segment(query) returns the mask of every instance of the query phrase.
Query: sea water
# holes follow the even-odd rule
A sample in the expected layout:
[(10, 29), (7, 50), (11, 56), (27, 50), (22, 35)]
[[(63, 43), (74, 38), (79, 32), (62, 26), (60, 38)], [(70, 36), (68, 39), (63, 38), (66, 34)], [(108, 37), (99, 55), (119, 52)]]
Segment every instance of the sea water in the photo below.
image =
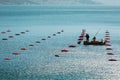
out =
[[(7, 33), (5, 34), (0, 33), (0, 80), (119, 80), (120, 78), (120, 42), (120, 7), (104, 6), (0, 6), (0, 32), (1, 32), (5, 31)], [(97, 32), (97, 40), (105, 39), (105, 34), (106, 30), (110, 32), (110, 37), (111, 45), (113, 46), (109, 46), (114, 50), (109, 51), (115, 55), (107, 55), (107, 53), (106, 46), (84, 46), (82, 42), (79, 46), (77, 43), (79, 37), (83, 29), (87, 30), (86, 31), (90, 36), (90, 41), (94, 37)], [(61, 52), (62, 49), (66, 49), (70, 51), (66, 53)], [(76, 48), (71, 48), (67, 47), (70, 45), (76, 45)], [(17, 55), (13, 55), (13, 52), (18, 52), (21, 54)], [(108, 61), (108, 59), (112, 59), (111, 58), (118, 60), (116, 61)], [(27, 30), (30, 30), (24, 34), (19, 33)], [(62, 30), (63, 30), (65, 31), (60, 33), (62, 34), (56, 34), (56, 33)], [(20, 49), (23, 48), (23, 47), (28, 49), (24, 51)], [(7, 41), (1, 39), (3, 38), (7, 38), (9, 39)], [(14, 36), (14, 38), (8, 38), (8, 35), (9, 36)], [(17, 33), (21, 34), (18, 36), (14, 35)], [(5, 58), (9, 58), (12, 60), (5, 60)], [(29, 44), (33, 44), (35, 46), (29, 46)], [(11, 32), (7, 32), (7, 30), (11, 30)], [(36, 43), (36, 41), (40, 41), (40, 43)], [(55, 55), (59, 55), (59, 57), (55, 57)], [(51, 36), (51, 39), (46, 37)], [(45, 38), (46, 40), (42, 40), (40, 39)], [(57, 36), (53, 36), (54, 33)]]

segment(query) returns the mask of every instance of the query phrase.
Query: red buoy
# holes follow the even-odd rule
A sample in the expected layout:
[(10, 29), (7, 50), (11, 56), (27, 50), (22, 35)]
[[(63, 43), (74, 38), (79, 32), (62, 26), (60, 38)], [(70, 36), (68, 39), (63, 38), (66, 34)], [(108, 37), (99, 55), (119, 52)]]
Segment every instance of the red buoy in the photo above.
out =
[(14, 36), (9, 36), (9, 38), (14, 38)]
[(79, 36), (79, 38), (83, 38), (85, 36)]
[(68, 50), (64, 49), (62, 50), (60, 51), (62, 52), (68, 52)]
[(19, 55), (21, 53), (17, 52), (14, 52), (13, 55)]
[(111, 37), (109, 36), (105, 35), (107, 36), (104, 37)]
[(105, 46), (111, 46), (111, 44), (105, 44)]
[(27, 50), (27, 48), (21, 48), (21, 50)]
[(106, 40), (110, 40), (110, 38), (105, 38)]
[(4, 58), (4, 60), (11, 60), (11, 58)]
[(79, 39), (77, 40), (84, 40), (81, 38)]
[(111, 41), (109, 40), (104, 41), (109, 43)]

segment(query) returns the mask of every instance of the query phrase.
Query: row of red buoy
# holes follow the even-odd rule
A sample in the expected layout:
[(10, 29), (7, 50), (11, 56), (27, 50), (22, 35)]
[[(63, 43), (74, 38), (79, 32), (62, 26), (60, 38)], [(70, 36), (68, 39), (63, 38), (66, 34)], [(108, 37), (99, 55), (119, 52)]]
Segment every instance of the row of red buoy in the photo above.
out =
[(77, 44), (80, 44), (82, 42), (85, 35), (85, 29), (83, 29), (81, 35), (79, 37)]
[[(110, 58), (109, 57), (108, 61), (117, 61), (117, 60), (113, 58), (114, 55), (112, 50), (113, 50), (111, 46), (112, 46), (110, 42), (110, 34), (107, 30), (105, 33), (105, 38), (106, 44), (105, 44), (107, 52), (107, 55), (111, 55), (109, 56)], [(112, 56), (112, 58), (110, 57)]]
[[(11, 54), (16, 55), (20, 55), (20, 53), (18, 52), (14, 52)], [(60, 34), (62, 34), (60, 33), (65, 31), (61, 30), (61, 32), (58, 32), (55, 34), (53, 34), (53, 36), (56, 36), (56, 34)], [(26, 51), (24, 50), (28, 50), (28, 49), (24, 47), (19, 50), (21, 50)], [(12, 60), (12, 58), (7, 58), (9, 57), (5, 58), (3, 59), (5, 60)], [(29, 46), (35, 46), (33, 44), (29, 44)], [(21, 32), (21, 34), (24, 34), (25, 34), (25, 32)], [(40, 43), (40, 41), (36, 41), (36, 43)], [(16, 36), (21, 35), (19, 34), (15, 34)], [(43, 40), (47, 40), (44, 38), (40, 39)], [(59, 55), (54, 55), (57, 57), (59, 57)], [(51, 36), (46, 37), (49, 38), (51, 38)], [(29, 32), (27, 29), (26, 32)], [(11, 38), (12, 38), (12, 37), (11, 36)]]
[[(67, 49), (62, 49), (61, 51), (62, 53), (66, 53), (70, 51)], [(67, 47), (71, 48), (75, 48), (77, 46), (73, 45), (70, 45)], [(59, 55), (55, 55), (55, 57), (61, 57)]]
[[(85, 33), (85, 29), (83, 29), (81, 35), (80, 35), (78, 40), (78, 44), (80, 44), (84, 37)], [(66, 53), (70, 51), (67, 49), (62, 49), (61, 52), (64, 53)], [(68, 47), (71, 48), (75, 48), (77, 46), (73, 45), (69, 45)], [(61, 57), (59, 55), (55, 55), (55, 57)]]
[[(19, 33), (24, 34), (25, 34), (25, 32), (29, 32), (29, 30), (27, 30), (24, 32), (16, 33), (15, 35), (18, 36), (21, 34)], [(1, 40), (8, 40), (9, 37), (10, 38), (14, 38), (14, 36), (8, 36), (8, 38), (2, 38), (4, 39)], [(20, 55), (20, 53), (18, 52), (14, 52), (11, 54), (16, 55)], [(12, 58), (7, 57), (5, 58), (3, 59), (5, 60), (12, 60)], [(6, 32), (2, 32), (0, 33), (5, 34), (7, 32), (11, 32), (11, 30), (7, 30)], [(27, 50), (27, 48), (21, 48), (21, 50)]]
[(6, 32), (11, 32), (11, 30), (9, 29), (6, 31), (2, 31), (1, 34), (6, 34)]
[[(24, 34), (25, 34), (25, 32), (29, 32), (29, 30), (27, 30), (24, 32), (16, 33), (15, 35), (18, 36), (21, 34), (19, 33)], [(10, 35), (12, 36), (8, 36), (8, 38), (6, 38), (2, 38), (2, 40), (8, 40), (9, 37), (10, 38), (14, 38), (14, 36)], [(7, 30), (5, 33), (7, 32), (11, 32), (11, 30)], [(3, 31), (3, 33), (4, 33), (4, 32)]]
[[(6, 31), (2, 31), (1, 34), (6, 34), (7, 32), (11, 32), (11, 30), (9, 29)], [(2, 38), (2, 40), (9, 40), (6, 38)]]

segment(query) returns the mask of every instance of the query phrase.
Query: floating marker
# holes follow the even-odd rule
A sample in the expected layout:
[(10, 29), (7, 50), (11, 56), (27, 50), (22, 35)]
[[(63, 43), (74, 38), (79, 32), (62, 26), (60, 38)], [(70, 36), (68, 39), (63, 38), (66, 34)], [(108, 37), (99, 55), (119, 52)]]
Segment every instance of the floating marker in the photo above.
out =
[(21, 32), (21, 34), (25, 34), (25, 32)]
[(28, 45), (31, 46), (35, 46), (32, 44)]
[(82, 42), (80, 41), (78, 42), (76, 43), (79, 44)]
[(46, 40), (44, 37), (42, 40)]
[(110, 32), (105, 32), (108, 33)]
[(107, 37), (109, 34), (106, 34)]
[(110, 40), (110, 38), (105, 38), (106, 40)]
[(4, 58), (4, 60), (11, 60), (11, 58)]
[(21, 48), (21, 50), (27, 50), (27, 48)]
[(7, 32), (2, 32), (0, 33), (5, 34)]
[(106, 50), (112, 50), (112, 48), (106, 48)]
[(115, 59), (110, 59), (107, 61), (118, 61)]
[(21, 34), (16, 34), (14, 35), (19, 36)]
[(111, 37), (109, 36), (104, 36), (107, 37)]
[(62, 52), (68, 52), (68, 50), (64, 49), (62, 50), (60, 51)]
[(56, 36), (56, 34), (53, 34), (53, 36)]
[(9, 38), (14, 38), (14, 36), (9, 36)]
[(61, 57), (59, 55), (55, 55), (55, 57)]
[(57, 32), (57, 34), (60, 34), (62, 32)]
[(2, 40), (9, 40), (7, 38), (3, 38)]
[(26, 30), (26, 32), (29, 32), (29, 30)]
[(49, 35), (48, 38), (51, 38)]
[(40, 43), (40, 41), (36, 41), (36, 43)]
[(75, 48), (77, 46), (73, 45), (68, 46), (71, 48)]
[(13, 55), (19, 55), (21, 53), (17, 52), (14, 52)]
[(111, 46), (111, 44), (105, 44), (105, 46)]
[(80, 40), (84, 40), (82, 39), (77, 39)]
[(109, 40), (104, 41), (110, 43), (110, 40)]
[(115, 55), (112, 53), (107, 53), (107, 55)]
[(62, 29), (61, 32), (64, 32)]
[(11, 30), (7, 30), (7, 32), (11, 32)]

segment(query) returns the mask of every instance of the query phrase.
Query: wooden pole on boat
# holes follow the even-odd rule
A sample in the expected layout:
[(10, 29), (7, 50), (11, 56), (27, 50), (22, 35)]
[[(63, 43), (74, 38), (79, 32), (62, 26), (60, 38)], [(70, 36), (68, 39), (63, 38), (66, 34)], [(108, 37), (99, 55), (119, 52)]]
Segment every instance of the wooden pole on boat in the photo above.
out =
[(101, 28), (96, 32), (95, 36), (100, 32)]

